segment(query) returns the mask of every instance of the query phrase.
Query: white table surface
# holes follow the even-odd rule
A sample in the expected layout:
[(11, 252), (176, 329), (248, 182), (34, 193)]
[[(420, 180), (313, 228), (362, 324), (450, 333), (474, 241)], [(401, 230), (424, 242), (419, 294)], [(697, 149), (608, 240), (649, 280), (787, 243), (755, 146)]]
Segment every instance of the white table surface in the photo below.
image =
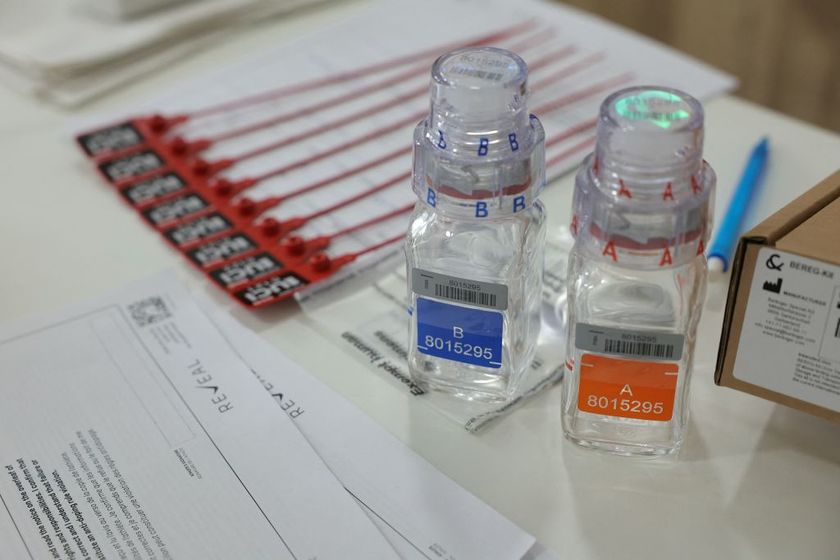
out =
[[(712, 278), (700, 328), (691, 394), (691, 420), (684, 449), (676, 461), (660, 464), (578, 450), (563, 439), (560, 424), (560, 386), (552, 388), (475, 436), (420, 401), (412, 398), (373, 373), (327, 340), (293, 303), (258, 313), (234, 312), (242, 320), (358, 406), (438, 468), (539, 539), (563, 558), (840, 558), (840, 425), (714, 385), (713, 373), (728, 278)], [(70, 114), (0, 89), (0, 255), (0, 319), (11, 320), (87, 298), (162, 269), (173, 267), (187, 284), (227, 302), (123, 205), (92, 171), (70, 139)], [(707, 104), (706, 157), (719, 175), (717, 216), (721, 213), (751, 147), (762, 134), (771, 136), (771, 164), (753, 220), (764, 217), (840, 166), (840, 136), (727, 96)], [(136, 102), (174, 83), (354, 11), (356, 3), (301, 13), (296, 19), (265, 24), (89, 107), (88, 113), (106, 112)], [(573, 179), (568, 176), (548, 186), (544, 196), (553, 224), (566, 223)]]

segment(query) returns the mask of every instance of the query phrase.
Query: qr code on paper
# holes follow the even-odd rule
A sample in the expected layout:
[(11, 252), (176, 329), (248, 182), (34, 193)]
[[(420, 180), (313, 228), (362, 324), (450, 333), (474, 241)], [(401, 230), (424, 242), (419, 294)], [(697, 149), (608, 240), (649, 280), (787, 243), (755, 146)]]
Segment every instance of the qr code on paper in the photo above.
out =
[(128, 306), (128, 309), (134, 322), (140, 327), (147, 326), (169, 318), (171, 314), (162, 298), (157, 296), (144, 299), (133, 303)]

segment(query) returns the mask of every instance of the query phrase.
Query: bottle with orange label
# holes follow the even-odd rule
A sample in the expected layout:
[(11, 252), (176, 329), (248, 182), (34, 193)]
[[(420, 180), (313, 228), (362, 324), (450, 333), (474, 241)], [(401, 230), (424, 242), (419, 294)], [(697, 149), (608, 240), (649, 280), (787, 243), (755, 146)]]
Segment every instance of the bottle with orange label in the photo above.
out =
[(704, 297), (707, 271), (704, 247), (710, 232), (713, 210), (714, 172), (702, 158), (703, 112), (699, 101), (680, 91), (659, 87), (633, 87), (612, 94), (601, 105), (596, 150), (585, 159), (576, 179), (571, 228), (575, 240), (568, 266), (568, 329), (566, 375), (563, 390), (563, 428), (567, 438), (581, 445), (625, 455), (666, 455), (678, 450), (683, 440), (688, 413), (688, 393), (696, 331)]

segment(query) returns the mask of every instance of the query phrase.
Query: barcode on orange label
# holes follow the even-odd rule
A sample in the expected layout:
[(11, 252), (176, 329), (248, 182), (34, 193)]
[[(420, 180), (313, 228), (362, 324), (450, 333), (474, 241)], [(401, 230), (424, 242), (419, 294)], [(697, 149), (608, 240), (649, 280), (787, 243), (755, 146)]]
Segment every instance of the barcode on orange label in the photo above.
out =
[(608, 338), (604, 340), (604, 351), (608, 353), (617, 354), (639, 355), (660, 358), (672, 359), (675, 352), (675, 347), (671, 344), (659, 344), (647, 342), (641, 342), (611, 339)]
[(579, 377), (578, 407), (581, 411), (608, 416), (614, 416), (646, 420), (667, 421), (672, 417), (679, 371), (679, 365), (675, 363), (645, 361), (624, 359), (584, 353), (580, 358)]
[(681, 359), (684, 341), (684, 336), (679, 334), (647, 330), (639, 330), (621, 329), (585, 323), (578, 323), (575, 332), (575, 347), (581, 350), (628, 357), (641, 358), (648, 358), (677, 361)]

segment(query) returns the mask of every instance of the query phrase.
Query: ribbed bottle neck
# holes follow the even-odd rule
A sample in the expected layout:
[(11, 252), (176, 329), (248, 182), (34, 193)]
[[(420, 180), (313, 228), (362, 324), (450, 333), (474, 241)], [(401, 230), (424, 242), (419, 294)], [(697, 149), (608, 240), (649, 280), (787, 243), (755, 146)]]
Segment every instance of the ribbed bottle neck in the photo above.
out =
[(711, 228), (715, 174), (703, 160), (697, 173), (678, 179), (635, 175), (627, 180), (610, 175), (605, 178), (593, 153), (584, 160), (576, 178), (571, 227), (579, 250), (596, 260), (633, 269), (652, 270), (682, 266), (704, 255)]
[(423, 121), (416, 127), (414, 137), (414, 158), (412, 186), (419, 200), (443, 214), (462, 219), (482, 220), (509, 217), (530, 207), (538, 198), (545, 184), (544, 159), (544, 130), (539, 120), (532, 115), (522, 136), (524, 141), (512, 153), (509, 149), (503, 157), (489, 158), (453, 153), (436, 145), (434, 135), (430, 133), (429, 120)]
[(634, 199), (638, 201), (658, 200), (662, 201), (675, 200), (684, 196), (696, 194), (703, 180), (704, 162), (701, 154), (687, 160), (676, 162), (666, 166), (644, 165), (628, 163), (609, 156), (611, 155), (598, 148), (589, 158), (586, 172), (594, 185), (601, 190), (612, 194), (617, 198)]
[(453, 51), (442, 56), (434, 63), (431, 76), (429, 117), (415, 127), (413, 188), (422, 202), (443, 213), (465, 219), (486, 220), (510, 216), (529, 208), (536, 199), (544, 184), (544, 131), (538, 119), (527, 112), (527, 65), (516, 53), (492, 47), (472, 47)]

